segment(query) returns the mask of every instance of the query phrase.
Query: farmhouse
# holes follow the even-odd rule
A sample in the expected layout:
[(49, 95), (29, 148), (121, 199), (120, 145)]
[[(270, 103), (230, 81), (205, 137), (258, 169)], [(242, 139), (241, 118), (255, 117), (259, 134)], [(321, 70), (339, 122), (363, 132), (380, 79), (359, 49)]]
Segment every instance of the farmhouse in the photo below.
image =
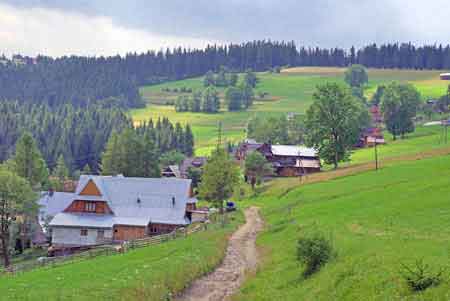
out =
[[(183, 179), (176, 179), (130, 178), (122, 176), (92, 176), (82, 175), (75, 192), (71, 194), (55, 194), (51, 196), (47, 195), (39, 201), (47, 208), (41, 214), (40, 221), (44, 221), (46, 216), (54, 216), (48, 224), (53, 247), (65, 247), (90, 246), (106, 243), (126, 241), (170, 232), (178, 227), (185, 226), (191, 223), (191, 212), (196, 210), (196, 199), (192, 197), (191, 180)], [(61, 203), (56, 204), (59, 199)]]
[(285, 177), (294, 176), (298, 176), (309, 173), (319, 172), (321, 167), (319, 157), (317, 151), (312, 148), (290, 145), (277, 145), (263, 144), (256, 149), (265, 156), (268, 162), (272, 163), (276, 175)]
[(441, 81), (442, 80), (450, 80), (450, 73), (444, 73), (440, 74)]
[(205, 165), (207, 161), (207, 157), (194, 157), (192, 158), (188, 158), (184, 159), (182, 163), (178, 166), (179, 165), (170, 165), (163, 168), (161, 174), (164, 177), (168, 177), (168, 178), (172, 177), (188, 179), (189, 177), (189, 169), (192, 168), (201, 168)]
[(247, 139), (243, 141), (245, 142), (240, 143), (235, 152), (235, 157), (237, 161), (243, 161), (245, 160), (247, 155), (256, 150), (264, 144), (260, 143), (259, 143), (252, 139)]

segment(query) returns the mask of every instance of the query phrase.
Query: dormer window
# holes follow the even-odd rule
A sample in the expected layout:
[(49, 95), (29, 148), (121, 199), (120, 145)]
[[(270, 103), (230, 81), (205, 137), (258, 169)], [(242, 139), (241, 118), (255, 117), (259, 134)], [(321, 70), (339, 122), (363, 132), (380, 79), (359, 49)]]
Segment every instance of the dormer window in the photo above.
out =
[(88, 212), (96, 212), (96, 203), (94, 202), (86, 202), (85, 205), (85, 211)]

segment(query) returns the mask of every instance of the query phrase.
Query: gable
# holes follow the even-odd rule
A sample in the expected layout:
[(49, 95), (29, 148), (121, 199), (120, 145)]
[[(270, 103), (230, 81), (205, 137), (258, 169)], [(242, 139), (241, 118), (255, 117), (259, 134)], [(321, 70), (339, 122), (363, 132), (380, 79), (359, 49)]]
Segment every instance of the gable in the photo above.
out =
[(80, 195), (98, 196), (102, 196), (101, 192), (91, 178), (83, 189), (79, 194)]

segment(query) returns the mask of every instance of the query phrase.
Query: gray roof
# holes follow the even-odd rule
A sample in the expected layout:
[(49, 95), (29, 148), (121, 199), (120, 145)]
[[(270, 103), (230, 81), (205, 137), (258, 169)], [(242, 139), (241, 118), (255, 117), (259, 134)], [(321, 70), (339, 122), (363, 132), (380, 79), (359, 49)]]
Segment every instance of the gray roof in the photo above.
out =
[(316, 157), (318, 156), (317, 151), (313, 148), (309, 148), (300, 146), (288, 145), (273, 145), (272, 144), (271, 149), (273, 155), (282, 156), (292, 156), (297, 157), (295, 156), (308, 157)]
[[(50, 223), (51, 226), (75, 226), (78, 222), (78, 226), (89, 227), (111, 227), (115, 224), (143, 226), (147, 225), (149, 222), (154, 223), (184, 225), (189, 222), (185, 217), (186, 204), (196, 202), (196, 199), (190, 198), (191, 180), (174, 178), (131, 178), (120, 176), (90, 176), (82, 175), (80, 179), (76, 192), (72, 195), (72, 200), (80, 199), (83, 200), (100, 200), (105, 201), (113, 212), (108, 218), (103, 215), (87, 214), (59, 213)], [(102, 195), (101, 197), (95, 196), (80, 196), (79, 194), (91, 179), (94, 182)]]
[(73, 193), (57, 192), (49, 193), (51, 192), (42, 192), (41, 197), (38, 201), (39, 209), (39, 222), (43, 228), (46, 217), (53, 217), (68, 207), (72, 203), (74, 195)]

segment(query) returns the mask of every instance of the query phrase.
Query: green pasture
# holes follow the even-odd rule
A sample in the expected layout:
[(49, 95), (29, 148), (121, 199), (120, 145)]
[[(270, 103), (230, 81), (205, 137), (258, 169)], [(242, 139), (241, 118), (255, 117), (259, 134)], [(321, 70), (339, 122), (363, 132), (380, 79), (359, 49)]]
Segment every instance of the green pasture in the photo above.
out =
[[(271, 185), (259, 195), (247, 200), (247, 204), (260, 207), (267, 226), (258, 239), (262, 263), (257, 273), (246, 282), (235, 300), (450, 300), (450, 155), (428, 159), (394, 164), (377, 171), (372, 171), (319, 183), (298, 186), (289, 190), (279, 189), (279, 185)], [(306, 279), (302, 277), (302, 266), (296, 261), (296, 243), (301, 234), (319, 231), (332, 239), (337, 256), (317, 273)], [(412, 293), (401, 276), (402, 264), (411, 266), (417, 259), (423, 259), (435, 271), (444, 269), (442, 283), (421, 293)]]
[(226, 237), (238, 227), (244, 220), (242, 212), (231, 215), (231, 222), (224, 227), (217, 224), (211, 224), (208, 231), (200, 232), (186, 238), (182, 238), (161, 244), (130, 251), (124, 254), (99, 257), (57, 267), (42, 268), (13, 276), (0, 276), (0, 300), (147, 300), (170, 300), (171, 292), (179, 292), (194, 279), (212, 270), (223, 258), (227, 243)]
[[(218, 122), (222, 123), (225, 139), (232, 142), (237, 142), (246, 137), (245, 129), (248, 120), (254, 116), (280, 116), (289, 112), (304, 113), (312, 102), (312, 96), (317, 85), (330, 81), (337, 82), (343, 82), (345, 68), (331, 68), (310, 67), (306, 68), (294, 68), (285, 70), (279, 74), (271, 73), (258, 73), (259, 82), (256, 89), (256, 96), (260, 92), (266, 92), (270, 95), (264, 99), (258, 99), (250, 110), (246, 112), (227, 112), (223, 107), (221, 112), (217, 114), (193, 113), (179, 113), (175, 111), (172, 105), (165, 105), (175, 100), (181, 93), (172, 92), (175, 87), (179, 90), (184, 87), (199, 91), (203, 91), (203, 78), (196, 78), (143, 87), (141, 89), (141, 94), (149, 105), (145, 108), (131, 111), (131, 115), (136, 123), (152, 118), (167, 117), (173, 122), (190, 123), (194, 131), (197, 154), (205, 154), (216, 143)], [(439, 71), (392, 70), (382, 69), (369, 69), (369, 84), (366, 90), (367, 97), (373, 94), (377, 86), (394, 80), (413, 83), (420, 91), (423, 99), (438, 98), (446, 93), (448, 82), (439, 80)], [(219, 93), (223, 96), (224, 88), (219, 88)], [(163, 91), (164, 88), (170, 88), (171, 92)]]

